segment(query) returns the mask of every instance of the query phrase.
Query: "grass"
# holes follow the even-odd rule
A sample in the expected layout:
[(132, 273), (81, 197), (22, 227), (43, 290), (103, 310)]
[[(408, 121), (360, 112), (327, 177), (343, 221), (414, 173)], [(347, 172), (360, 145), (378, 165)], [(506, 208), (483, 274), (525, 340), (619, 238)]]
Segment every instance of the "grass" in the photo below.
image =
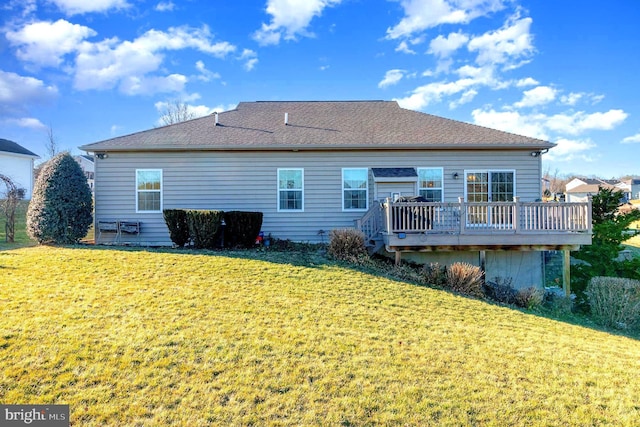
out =
[(27, 247), (0, 253), (0, 403), (70, 404), (72, 426), (328, 425), (359, 426), (372, 425), (636, 425), (640, 415), (640, 341), (382, 277), (329, 262), (314, 253), (241, 252), (217, 253), (79, 247), (75, 248)]
[(16, 222), (15, 229), (14, 243), (10, 243), (6, 242), (6, 238), (5, 227), (6, 219), (3, 211), (0, 210), (0, 250), (28, 246), (33, 246), (35, 243), (30, 240), (26, 232), (26, 214), (28, 206), (28, 201), (20, 201), (17, 207), (15, 215)]
[[(640, 257), (640, 234), (635, 236), (624, 242), (625, 249), (630, 250), (634, 257)], [(637, 221), (629, 228), (637, 230), (640, 230), (640, 221)]]

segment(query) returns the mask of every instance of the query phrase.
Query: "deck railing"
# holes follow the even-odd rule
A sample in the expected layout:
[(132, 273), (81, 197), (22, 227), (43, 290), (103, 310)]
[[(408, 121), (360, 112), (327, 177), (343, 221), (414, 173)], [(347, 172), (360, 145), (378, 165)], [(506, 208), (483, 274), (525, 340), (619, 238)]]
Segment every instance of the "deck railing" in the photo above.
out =
[(384, 227), (384, 224), (382, 215), (383, 209), (382, 205), (378, 203), (374, 203), (367, 213), (361, 218), (356, 220), (356, 228), (360, 230), (364, 233), (366, 241), (377, 238)]
[(483, 203), (458, 201), (458, 203), (392, 202), (389, 198), (383, 205), (382, 211), (384, 231), (391, 233), (453, 233), (457, 234), (510, 232), (515, 233), (536, 233), (591, 232), (591, 202), (569, 203), (543, 202), (521, 202), (516, 197), (513, 202), (493, 202)]

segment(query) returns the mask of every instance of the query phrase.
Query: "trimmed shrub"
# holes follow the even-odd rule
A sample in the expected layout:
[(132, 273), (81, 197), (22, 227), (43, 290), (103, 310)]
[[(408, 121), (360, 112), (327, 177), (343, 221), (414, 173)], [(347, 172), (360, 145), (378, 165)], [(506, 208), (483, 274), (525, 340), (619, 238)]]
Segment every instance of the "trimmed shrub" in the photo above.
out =
[(230, 211), (224, 213), (225, 228), (224, 229), (224, 243), (226, 247), (253, 247), (262, 226), (263, 218), (263, 212), (258, 212)]
[(27, 234), (39, 243), (68, 244), (76, 243), (87, 234), (89, 228), (93, 221), (92, 195), (86, 178), (80, 166), (67, 151), (54, 157), (44, 165), (35, 183), (32, 197), (27, 212)]
[(331, 230), (329, 237), (329, 244), (327, 250), (328, 254), (335, 259), (353, 262), (358, 262), (359, 258), (368, 257), (368, 255), (365, 244), (365, 236), (361, 231), (351, 228), (347, 228), (343, 229), (337, 229)]
[(162, 211), (164, 219), (169, 231), (170, 238), (175, 245), (179, 247), (184, 247), (188, 242), (190, 238), (189, 224), (188, 223), (186, 210), (178, 209), (166, 209)]
[(494, 281), (487, 281), (483, 287), (486, 296), (494, 301), (506, 304), (514, 304), (516, 301), (516, 296), (517, 292), (512, 285), (512, 278), (503, 279), (495, 276)]
[(543, 303), (544, 299), (544, 291), (541, 289), (533, 287), (527, 287), (529, 288), (520, 289), (516, 292), (515, 299), (515, 303), (520, 307), (525, 308), (529, 310), (539, 306)]
[(186, 211), (190, 235), (193, 240), (195, 247), (201, 249), (214, 249), (216, 246), (216, 234), (220, 227), (224, 215), (223, 211), (205, 210), (190, 210)]
[(446, 280), (445, 287), (456, 292), (472, 296), (480, 297), (484, 296), (483, 287), (483, 273), (479, 267), (467, 263), (457, 262), (447, 268), (446, 273)]
[(425, 265), (422, 270), (421, 274), (422, 280), (425, 284), (430, 285), (441, 287), (445, 287), (447, 279), (446, 272), (446, 266), (442, 266), (438, 263), (430, 263), (429, 265)]
[(589, 282), (586, 293), (594, 319), (604, 325), (622, 329), (631, 328), (640, 324), (640, 281), (626, 278), (608, 277), (601, 276), (592, 278)]

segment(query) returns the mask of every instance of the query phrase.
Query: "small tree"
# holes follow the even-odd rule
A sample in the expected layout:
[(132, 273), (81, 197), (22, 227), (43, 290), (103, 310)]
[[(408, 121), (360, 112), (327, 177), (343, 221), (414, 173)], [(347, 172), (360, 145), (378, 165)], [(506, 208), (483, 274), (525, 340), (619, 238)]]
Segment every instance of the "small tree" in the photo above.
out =
[(177, 100), (166, 104), (164, 108), (161, 112), (160, 122), (165, 126), (193, 119), (198, 116), (189, 108), (189, 105), (179, 100)]
[(22, 188), (18, 188), (11, 178), (0, 173), (0, 180), (5, 184), (7, 191), (6, 189), (5, 197), (1, 204), (1, 206), (6, 218), (6, 238), (8, 242), (13, 243), (15, 240), (15, 214), (18, 203), (25, 195), (25, 190)]
[(36, 181), (32, 198), (27, 213), (27, 233), (31, 238), (36, 240), (41, 244), (45, 243), (64, 244), (75, 243), (80, 239), (85, 236), (92, 222), (92, 197), (90, 188), (80, 166), (67, 151), (57, 155), (44, 165), (41, 172)]
[(572, 265), (572, 287), (581, 298), (590, 279), (597, 276), (620, 277), (635, 279), (640, 279), (640, 259), (637, 258), (631, 261), (618, 259), (620, 252), (623, 248), (622, 242), (632, 237), (625, 232), (631, 224), (640, 218), (640, 211), (634, 210), (625, 214), (619, 212), (619, 208), (622, 204), (623, 192), (600, 188), (598, 193), (593, 197), (592, 206), (592, 215), (593, 231), (592, 244), (584, 246), (578, 251), (573, 253), (573, 257), (584, 262)]

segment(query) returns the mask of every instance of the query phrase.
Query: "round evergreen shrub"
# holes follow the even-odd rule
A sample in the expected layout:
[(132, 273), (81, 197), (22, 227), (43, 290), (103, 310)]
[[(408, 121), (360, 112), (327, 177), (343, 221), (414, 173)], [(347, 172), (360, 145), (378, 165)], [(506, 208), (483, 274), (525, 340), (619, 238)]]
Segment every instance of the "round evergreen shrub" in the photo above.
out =
[(92, 195), (86, 178), (80, 166), (67, 151), (54, 157), (44, 165), (35, 183), (32, 197), (27, 212), (27, 234), (39, 243), (66, 244), (75, 243), (86, 235), (93, 220), (92, 209)]

